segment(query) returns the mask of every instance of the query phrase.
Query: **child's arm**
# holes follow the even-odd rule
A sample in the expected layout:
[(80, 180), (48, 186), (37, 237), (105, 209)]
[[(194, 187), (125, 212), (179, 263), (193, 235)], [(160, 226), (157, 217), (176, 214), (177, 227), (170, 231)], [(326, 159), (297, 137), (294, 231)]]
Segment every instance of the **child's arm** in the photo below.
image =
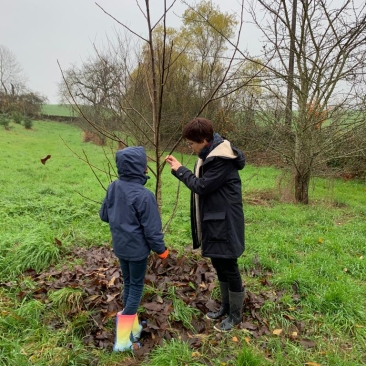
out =
[(109, 223), (109, 219), (108, 212), (107, 207), (108, 209), (107, 199), (107, 195), (104, 199), (99, 212), (100, 219), (105, 222)]
[(155, 197), (151, 191), (146, 191), (146, 195), (143, 201), (143, 207), (140, 207), (139, 211), (140, 213), (140, 222), (142, 227), (143, 227), (145, 239), (147, 242), (151, 250), (158, 254), (160, 258), (165, 259), (169, 252), (165, 246), (162, 230), (162, 225), (160, 215), (158, 209), (157, 203)]

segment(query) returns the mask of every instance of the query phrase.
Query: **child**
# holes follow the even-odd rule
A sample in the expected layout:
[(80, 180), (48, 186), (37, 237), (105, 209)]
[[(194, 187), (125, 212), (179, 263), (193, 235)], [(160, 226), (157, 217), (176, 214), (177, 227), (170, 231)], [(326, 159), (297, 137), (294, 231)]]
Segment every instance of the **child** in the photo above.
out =
[(110, 184), (99, 213), (101, 220), (109, 223), (112, 236), (114, 254), (118, 257), (124, 282), (123, 297), (124, 310), (117, 314), (116, 325), (116, 338), (113, 351), (121, 351), (132, 350), (132, 342), (137, 342), (141, 334), (142, 328), (138, 320), (137, 311), (141, 300), (147, 266), (147, 260), (151, 250), (155, 252), (163, 259), (167, 258), (169, 253), (164, 244), (161, 221), (156, 200), (154, 194), (144, 186), (148, 178), (147, 174), (147, 158), (143, 146), (129, 147), (116, 152), (116, 162), (119, 178)]

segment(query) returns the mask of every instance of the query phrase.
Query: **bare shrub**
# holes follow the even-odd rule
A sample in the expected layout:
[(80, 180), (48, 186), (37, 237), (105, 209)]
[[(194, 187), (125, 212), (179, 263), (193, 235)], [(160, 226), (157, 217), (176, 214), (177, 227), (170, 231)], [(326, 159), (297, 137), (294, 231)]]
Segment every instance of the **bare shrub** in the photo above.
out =
[(84, 129), (83, 134), (83, 142), (90, 142), (98, 146), (104, 146), (105, 144), (105, 140), (102, 136), (95, 132), (89, 131), (85, 131)]

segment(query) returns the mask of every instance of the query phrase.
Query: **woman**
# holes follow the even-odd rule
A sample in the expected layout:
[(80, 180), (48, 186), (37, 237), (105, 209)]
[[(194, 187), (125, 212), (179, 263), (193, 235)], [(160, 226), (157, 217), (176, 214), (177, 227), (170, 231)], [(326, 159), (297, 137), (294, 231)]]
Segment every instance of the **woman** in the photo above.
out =
[(243, 153), (232, 145), (229, 141), (221, 137), (218, 133), (214, 134), (212, 122), (204, 118), (195, 118), (184, 127), (182, 136), (193, 151), (199, 157), (193, 172), (183, 166), (177, 159), (170, 155), (166, 159), (175, 177), (184, 183), (191, 191), (191, 224), (193, 244), (194, 248), (202, 247), (202, 256), (210, 258), (219, 280), (221, 297), (221, 306), (218, 312), (209, 312), (206, 316), (210, 319), (218, 319), (228, 314), (226, 318), (214, 327), (219, 331), (228, 331), (241, 322), (244, 296), (244, 290), (238, 266), (237, 260), (244, 251), (244, 216), (242, 203), (241, 180), (238, 171), (245, 167), (245, 158)]

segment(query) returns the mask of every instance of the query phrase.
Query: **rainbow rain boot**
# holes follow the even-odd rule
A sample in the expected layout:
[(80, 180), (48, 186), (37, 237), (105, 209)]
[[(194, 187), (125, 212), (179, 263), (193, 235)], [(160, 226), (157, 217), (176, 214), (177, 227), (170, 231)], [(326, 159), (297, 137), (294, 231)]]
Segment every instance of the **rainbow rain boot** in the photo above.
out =
[(118, 312), (116, 318), (116, 334), (115, 343), (113, 349), (114, 352), (123, 351), (129, 351), (133, 350), (133, 346), (130, 339), (131, 331), (137, 314), (129, 315), (123, 315), (122, 312)]
[(139, 322), (137, 314), (136, 313), (136, 317), (135, 317), (131, 332), (131, 338), (132, 342), (136, 342), (140, 339), (142, 330), (143, 328), (141, 324)]

